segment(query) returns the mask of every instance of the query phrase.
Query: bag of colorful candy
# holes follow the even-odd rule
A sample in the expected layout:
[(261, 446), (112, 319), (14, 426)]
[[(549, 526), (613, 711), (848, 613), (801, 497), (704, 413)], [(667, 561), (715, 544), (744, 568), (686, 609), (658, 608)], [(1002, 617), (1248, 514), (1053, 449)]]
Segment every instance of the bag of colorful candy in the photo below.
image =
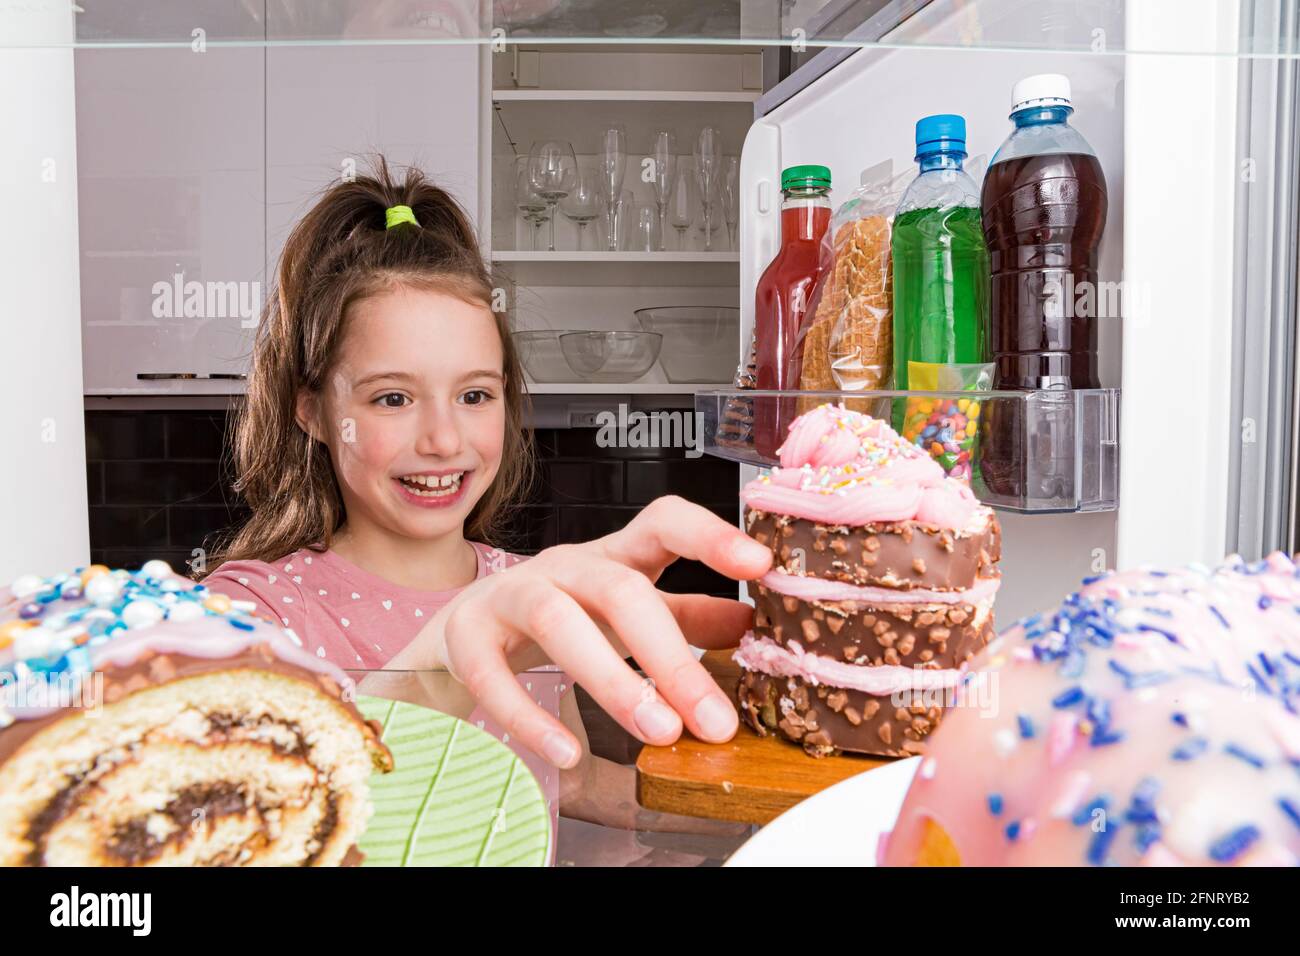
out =
[[(977, 451), (981, 403), (975, 398), (917, 396), (906, 398), (900, 432), (904, 438), (927, 450), (949, 476), (971, 481), (973, 474)], [(910, 362), (907, 371), (910, 390), (941, 392), (981, 391), (990, 389), (994, 365), (990, 363), (966, 364), (946, 364)]]

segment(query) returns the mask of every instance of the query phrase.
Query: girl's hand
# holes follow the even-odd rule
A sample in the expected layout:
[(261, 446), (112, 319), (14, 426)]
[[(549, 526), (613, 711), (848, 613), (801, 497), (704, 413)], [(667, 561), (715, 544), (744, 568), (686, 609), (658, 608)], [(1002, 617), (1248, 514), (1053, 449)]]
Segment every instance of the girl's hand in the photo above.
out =
[[(562, 768), (575, 766), (581, 756), (579, 742), (564, 725), (537, 705), (516, 680), (515, 674), (549, 660), (560, 666), (632, 735), (649, 744), (668, 745), (680, 736), (683, 724), (698, 738), (719, 743), (733, 737), (739, 723), (735, 709), (687, 645), (708, 649), (735, 646), (752, 622), (752, 607), (739, 601), (694, 594), (680, 595), (658, 591), (653, 584), (665, 568), (679, 557), (694, 559), (737, 581), (758, 578), (770, 568), (771, 552), (738, 529), (705, 509), (675, 496), (654, 500), (622, 530), (587, 544), (557, 546), (511, 568), (473, 583), (438, 612), (417, 641), (461, 681), (482, 706), (509, 734)], [(630, 654), (648, 677), (643, 679), (623, 661)]]

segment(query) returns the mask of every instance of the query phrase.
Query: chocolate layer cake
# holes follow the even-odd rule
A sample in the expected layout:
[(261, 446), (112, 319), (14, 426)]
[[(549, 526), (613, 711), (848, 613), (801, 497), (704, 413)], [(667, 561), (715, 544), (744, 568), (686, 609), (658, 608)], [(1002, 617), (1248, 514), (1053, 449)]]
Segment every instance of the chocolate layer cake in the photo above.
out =
[(845, 750), (886, 756), (923, 753), (924, 741), (959, 695), (963, 667), (993, 636), (993, 603), (999, 581), (1000, 529), (991, 510), (979, 504), (964, 481), (948, 478), (926, 453), (898, 436), (883, 421), (826, 404), (795, 420), (780, 454), (781, 466), (744, 488), (746, 531), (774, 551), (773, 571), (748, 586), (755, 605), (755, 626), (735, 656), (744, 669), (737, 692), (744, 719), (759, 734), (773, 732), (799, 743), (815, 757)]
[(342, 671), (299, 648), (290, 634), (253, 618), (250, 608), (173, 576), (164, 562), (151, 562), (134, 575), (97, 566), (47, 579), (27, 575), (0, 592), (0, 830), (0, 865), (338, 865), (360, 861), (354, 846), (370, 814), (368, 774), (392, 769), (392, 756), (351, 701), (350, 682)]

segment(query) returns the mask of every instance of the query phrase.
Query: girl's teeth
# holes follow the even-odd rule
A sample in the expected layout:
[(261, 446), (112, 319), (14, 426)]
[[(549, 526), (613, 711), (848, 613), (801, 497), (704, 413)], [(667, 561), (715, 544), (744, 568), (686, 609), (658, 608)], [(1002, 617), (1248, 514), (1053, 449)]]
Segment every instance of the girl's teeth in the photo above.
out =
[(407, 476), (400, 479), (406, 489), (417, 496), (428, 497), (434, 497), (450, 495), (457, 491), (464, 473), (456, 473), (450, 475), (440, 476)]

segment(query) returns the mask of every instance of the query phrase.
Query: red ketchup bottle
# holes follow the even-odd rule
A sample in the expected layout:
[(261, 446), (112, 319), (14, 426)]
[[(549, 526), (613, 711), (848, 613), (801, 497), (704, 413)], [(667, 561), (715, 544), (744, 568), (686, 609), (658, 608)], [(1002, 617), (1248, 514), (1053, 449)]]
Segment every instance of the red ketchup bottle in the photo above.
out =
[[(755, 322), (756, 360), (756, 385), (759, 390), (798, 390), (802, 360), (796, 345), (801, 326), (820, 276), (820, 246), (832, 216), (829, 198), (832, 177), (827, 166), (801, 164), (782, 171), (781, 247), (757, 283)], [(757, 452), (773, 460), (795, 415), (796, 398), (757, 399), (754, 412), (754, 441)]]

